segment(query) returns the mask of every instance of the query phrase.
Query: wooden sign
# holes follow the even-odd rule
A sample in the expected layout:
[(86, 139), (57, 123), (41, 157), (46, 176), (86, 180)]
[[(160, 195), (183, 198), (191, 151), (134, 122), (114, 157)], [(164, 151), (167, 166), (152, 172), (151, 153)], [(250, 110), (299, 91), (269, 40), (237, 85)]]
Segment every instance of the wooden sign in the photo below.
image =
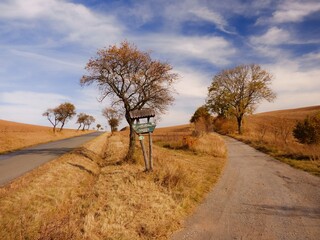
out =
[(156, 124), (151, 122), (147, 122), (149, 123), (139, 123), (133, 124), (133, 127), (134, 131), (138, 134), (153, 133), (154, 130), (156, 126)]

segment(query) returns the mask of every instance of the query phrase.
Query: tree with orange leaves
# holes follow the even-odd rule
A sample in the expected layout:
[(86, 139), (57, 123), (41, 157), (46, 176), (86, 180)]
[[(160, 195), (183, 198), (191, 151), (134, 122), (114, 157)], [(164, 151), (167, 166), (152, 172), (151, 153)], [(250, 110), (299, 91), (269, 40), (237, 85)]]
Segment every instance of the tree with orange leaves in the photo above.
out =
[(134, 44), (124, 41), (119, 46), (113, 45), (106, 49), (100, 49), (97, 53), (97, 57), (90, 59), (86, 66), (88, 74), (83, 76), (80, 81), (82, 86), (95, 83), (99, 87), (100, 95), (100, 102), (108, 96), (112, 102), (112, 106), (119, 108), (124, 112), (124, 116), (130, 127), (130, 139), (128, 152), (125, 160), (128, 161), (132, 160), (135, 148), (135, 134), (133, 128), (133, 121), (130, 117), (130, 111), (139, 110), (145, 107), (154, 109), (157, 113), (163, 113), (174, 100), (173, 95), (174, 90), (172, 85), (179, 76), (172, 72), (172, 66), (167, 63), (152, 59), (149, 53), (138, 50)]

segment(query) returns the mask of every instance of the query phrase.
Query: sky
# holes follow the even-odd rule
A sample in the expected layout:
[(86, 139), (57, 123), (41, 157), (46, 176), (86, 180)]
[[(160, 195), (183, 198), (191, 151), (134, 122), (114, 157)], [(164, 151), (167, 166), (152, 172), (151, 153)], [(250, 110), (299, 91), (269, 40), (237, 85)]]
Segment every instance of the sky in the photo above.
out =
[[(86, 74), (85, 65), (91, 57), (95, 57), (98, 49), (105, 48), (125, 40), (135, 44), (141, 51), (151, 51), (152, 58), (170, 63), (174, 70), (180, 77), (175, 86), (175, 102), (160, 119), (158, 126), (169, 126), (187, 123), (196, 109), (205, 103), (208, 88), (215, 74), (223, 70), (242, 64), (258, 64), (274, 76), (272, 87), (278, 97), (273, 103), (262, 102), (255, 112), (260, 112), (316, 105), (320, 105), (320, 1), (316, 0), (192, 0), (0, 0), (0, 119), (49, 126), (49, 121), (41, 115), (46, 109), (55, 107), (64, 102), (72, 102), (76, 107), (77, 113), (84, 112), (93, 116), (104, 128), (108, 123), (101, 114), (102, 109), (110, 106), (110, 100), (106, 99), (101, 103), (97, 101), (99, 94), (98, 89), (94, 86), (81, 87), (79, 82), (82, 75)], [(67, 127), (75, 127), (76, 117), (67, 123)], [(120, 125), (126, 126), (124, 119)]]

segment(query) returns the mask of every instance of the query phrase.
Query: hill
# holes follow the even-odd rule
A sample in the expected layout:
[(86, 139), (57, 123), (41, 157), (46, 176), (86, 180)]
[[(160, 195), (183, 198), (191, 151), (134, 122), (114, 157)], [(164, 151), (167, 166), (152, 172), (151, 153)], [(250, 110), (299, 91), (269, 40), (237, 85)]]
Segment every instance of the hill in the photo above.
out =
[(12, 151), (34, 145), (47, 142), (71, 137), (84, 134), (89, 132), (78, 131), (70, 129), (65, 129), (61, 132), (53, 133), (51, 127), (40, 126), (28, 124), (14, 122), (2, 120), (0, 120), (0, 154), (3, 153)]
[(297, 142), (292, 133), (294, 127), (297, 122), (320, 111), (320, 106), (312, 106), (308, 107), (274, 111), (255, 114), (248, 116), (244, 119), (244, 131), (243, 135), (232, 134), (232, 136), (249, 144), (256, 148), (265, 152), (292, 166), (299, 168), (317, 175), (320, 175), (320, 145), (304, 145)]

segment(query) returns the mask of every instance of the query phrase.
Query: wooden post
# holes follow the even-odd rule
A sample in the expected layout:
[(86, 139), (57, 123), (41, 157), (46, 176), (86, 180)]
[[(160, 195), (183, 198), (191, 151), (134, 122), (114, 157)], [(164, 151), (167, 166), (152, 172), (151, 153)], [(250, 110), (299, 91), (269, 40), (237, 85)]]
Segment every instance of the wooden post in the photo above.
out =
[(152, 136), (150, 131), (149, 133), (149, 165), (151, 172), (153, 169), (153, 165), (152, 150)]
[(144, 145), (143, 141), (144, 137), (141, 135), (139, 135), (139, 139), (141, 146), (144, 158), (145, 166), (145, 171), (148, 171), (149, 169), (148, 162), (146, 154)]

